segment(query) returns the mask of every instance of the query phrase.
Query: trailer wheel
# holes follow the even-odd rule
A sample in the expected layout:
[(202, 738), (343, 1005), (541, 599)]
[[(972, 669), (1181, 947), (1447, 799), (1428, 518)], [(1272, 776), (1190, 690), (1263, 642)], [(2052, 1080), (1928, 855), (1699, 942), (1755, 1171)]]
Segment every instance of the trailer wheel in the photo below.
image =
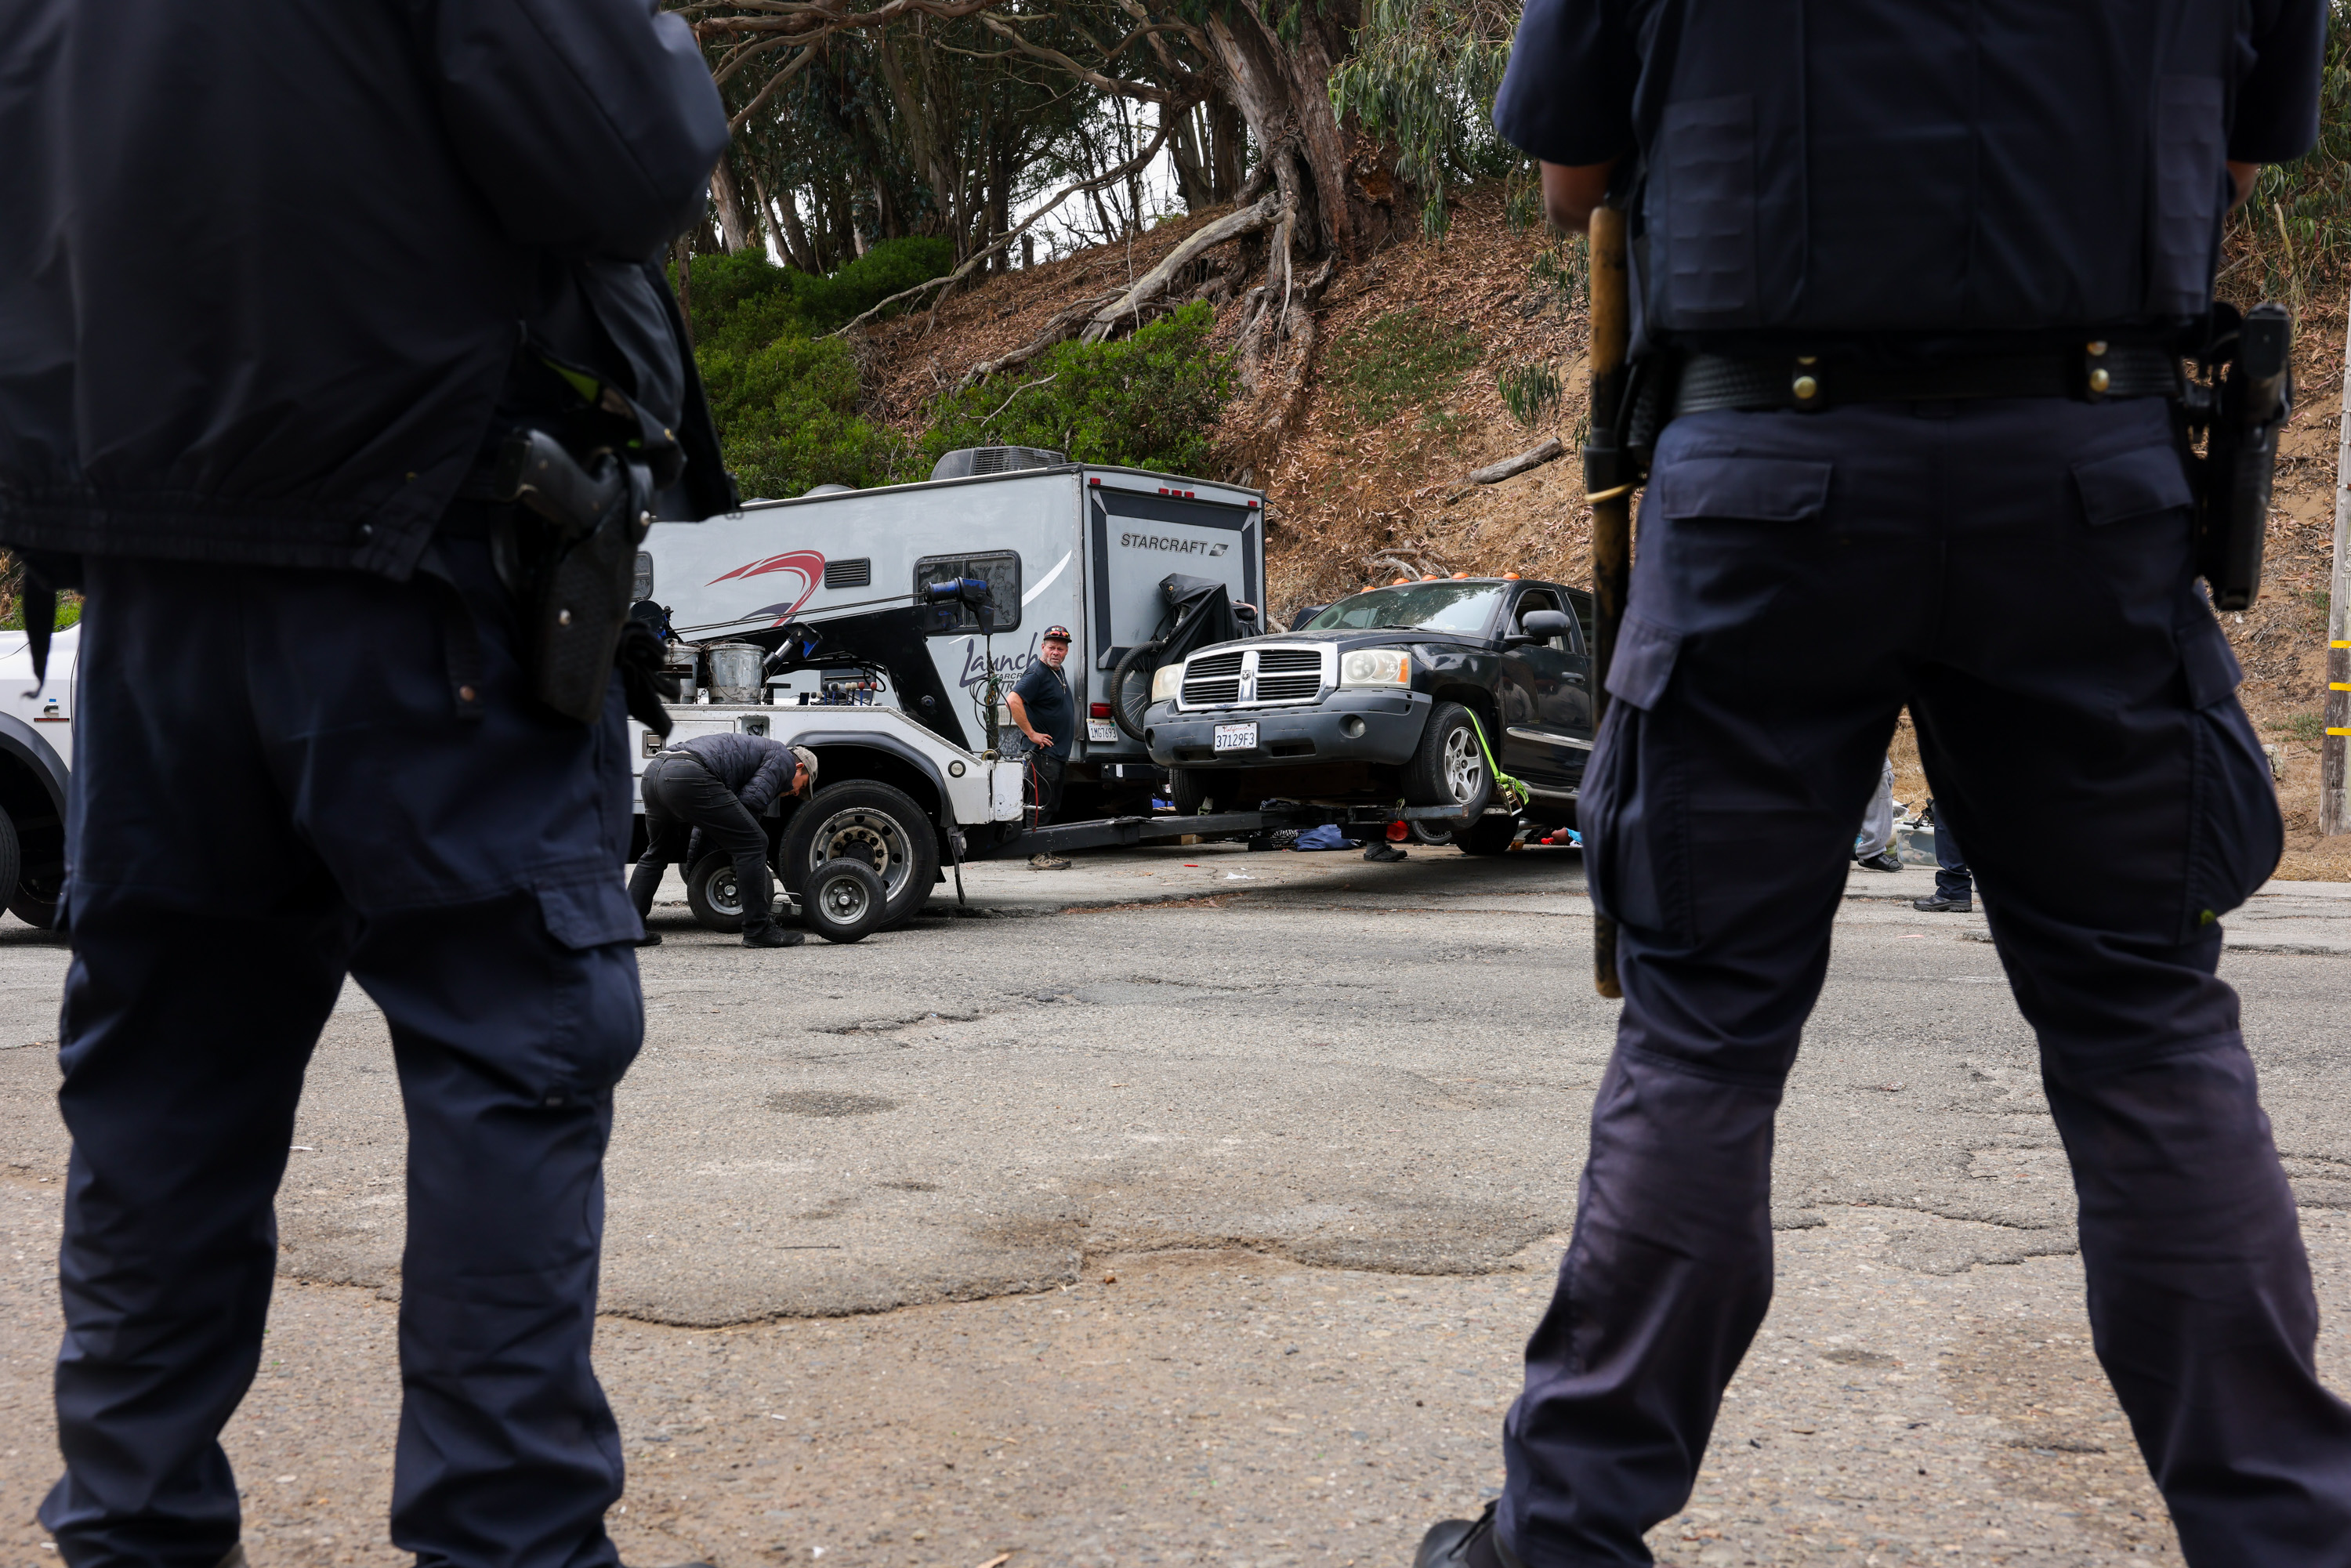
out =
[(842, 859), (826, 862), (810, 874), (799, 902), (803, 924), (829, 943), (854, 943), (879, 928), (886, 912), (887, 896), (880, 878), (862, 861)]
[(1447, 806), (1455, 808), (1460, 820), (1474, 822), (1490, 800), (1494, 782), (1486, 763), (1476, 724), (1468, 709), (1452, 702), (1436, 703), (1416, 751), (1402, 769), (1404, 792), (1408, 803), (1419, 806)]
[(708, 854), (695, 862), (686, 878), (687, 899), (691, 912), (698, 924), (708, 929), (728, 934), (740, 933), (745, 918), (738, 880), (731, 855), (721, 852)]
[(903, 790), (871, 779), (850, 779), (822, 788), (794, 811), (785, 831), (779, 861), (785, 886), (805, 904), (808, 879), (826, 862), (845, 859), (861, 862), (880, 879), (887, 898), (880, 930), (893, 929), (918, 912), (937, 879), (940, 836), (928, 813)]
[(1499, 855), (1506, 852), (1517, 836), (1520, 823), (1514, 815), (1483, 816), (1473, 823), (1456, 829), (1451, 836), (1452, 842), (1466, 853), (1485, 856)]

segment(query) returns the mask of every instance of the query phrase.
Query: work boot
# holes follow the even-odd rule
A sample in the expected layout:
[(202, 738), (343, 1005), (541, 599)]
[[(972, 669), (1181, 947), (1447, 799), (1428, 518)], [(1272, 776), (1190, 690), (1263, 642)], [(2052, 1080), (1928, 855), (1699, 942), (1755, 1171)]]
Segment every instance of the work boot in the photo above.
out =
[(1904, 868), (1898, 855), (1889, 849), (1865, 858), (1860, 858), (1855, 862), (1862, 869), (1884, 873), (1897, 873)]
[(1476, 1520), (1446, 1520), (1429, 1529), (1416, 1552), (1413, 1568), (1523, 1568), (1523, 1564), (1504, 1546), (1494, 1528), (1496, 1504), (1489, 1501), (1483, 1513)]
[(1030, 857), (1028, 863), (1032, 870), (1054, 870), (1070, 869), (1072, 863), (1066, 858), (1048, 852), (1040, 852)]
[(634, 941), (633, 946), (643, 948), (661, 945), (663, 941), (662, 934), (648, 929), (643, 936)]
[(1405, 861), (1409, 857), (1400, 846), (1385, 841), (1379, 841), (1365, 850), (1363, 857), (1366, 862), (1387, 862)]
[(800, 946), (806, 941), (805, 934), (799, 931), (787, 930), (771, 923), (758, 927), (747, 927), (742, 934), (742, 944), (747, 947), (788, 947)]
[(1912, 908), (1923, 913), (1971, 913), (1972, 902), (1970, 896), (1952, 897), (1938, 891), (1934, 896), (1912, 901)]

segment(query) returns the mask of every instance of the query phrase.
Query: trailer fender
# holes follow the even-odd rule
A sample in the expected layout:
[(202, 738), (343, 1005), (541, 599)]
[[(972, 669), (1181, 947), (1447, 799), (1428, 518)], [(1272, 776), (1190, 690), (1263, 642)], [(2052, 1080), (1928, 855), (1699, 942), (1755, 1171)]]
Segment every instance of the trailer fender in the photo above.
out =
[(64, 817), (68, 786), (68, 770), (53, 747), (32, 725), (11, 715), (0, 714), (0, 755), (15, 762), (42, 788), (51, 810), (61, 822)]

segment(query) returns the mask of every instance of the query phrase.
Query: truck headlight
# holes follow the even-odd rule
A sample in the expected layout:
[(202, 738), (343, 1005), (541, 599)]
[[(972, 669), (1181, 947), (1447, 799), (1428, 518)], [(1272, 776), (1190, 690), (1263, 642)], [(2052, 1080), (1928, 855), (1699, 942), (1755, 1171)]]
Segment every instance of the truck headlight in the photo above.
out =
[(1401, 649), (1364, 649), (1347, 652), (1340, 660), (1340, 684), (1343, 686), (1409, 686), (1411, 678), (1409, 653)]
[(1151, 703), (1175, 700), (1179, 693), (1184, 665), (1180, 663), (1160, 666), (1154, 672), (1151, 689)]

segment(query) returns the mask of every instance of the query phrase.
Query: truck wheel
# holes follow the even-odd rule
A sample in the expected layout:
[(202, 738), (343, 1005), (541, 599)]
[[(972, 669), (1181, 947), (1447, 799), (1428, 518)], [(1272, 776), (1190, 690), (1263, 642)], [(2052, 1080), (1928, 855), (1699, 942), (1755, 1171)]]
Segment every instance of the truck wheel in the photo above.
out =
[(1506, 852), (1517, 836), (1520, 823), (1513, 815), (1482, 816), (1473, 823), (1455, 829), (1450, 841), (1466, 853), (1483, 856), (1499, 855)]
[(800, 899), (802, 923), (829, 943), (856, 943), (879, 927), (885, 913), (887, 897), (882, 882), (862, 861), (843, 859), (827, 862), (810, 874)]
[(1408, 804), (1419, 806), (1449, 806), (1457, 809), (1459, 819), (1474, 821), (1490, 800), (1494, 784), (1479, 742), (1478, 729), (1468, 710), (1457, 703), (1440, 702), (1435, 706), (1415, 753), (1403, 768), (1403, 790)]
[(930, 817), (905, 792), (871, 779), (850, 779), (820, 789), (795, 810), (785, 831), (779, 860), (785, 886), (805, 903), (808, 877), (827, 862), (844, 858), (862, 862), (881, 881), (887, 898), (880, 930), (894, 929), (921, 909), (938, 876), (939, 834)]
[(727, 934), (740, 933), (745, 920), (738, 881), (731, 856), (720, 852), (706, 855), (694, 864), (685, 881), (689, 906), (695, 920), (705, 928)]
[(1198, 815), (1209, 796), (1209, 779), (1202, 770), (1171, 768), (1167, 769), (1169, 781), (1169, 798), (1176, 814), (1186, 816)]
[[(22, 854), (20, 841), (13, 822), (5, 810), (0, 810), (0, 889), (6, 890), (11, 907), (25, 894), (18, 883), (22, 869)], [(52, 904), (49, 920), (33, 921), (26, 916), (28, 923), (47, 926), (54, 922), (54, 907)]]

